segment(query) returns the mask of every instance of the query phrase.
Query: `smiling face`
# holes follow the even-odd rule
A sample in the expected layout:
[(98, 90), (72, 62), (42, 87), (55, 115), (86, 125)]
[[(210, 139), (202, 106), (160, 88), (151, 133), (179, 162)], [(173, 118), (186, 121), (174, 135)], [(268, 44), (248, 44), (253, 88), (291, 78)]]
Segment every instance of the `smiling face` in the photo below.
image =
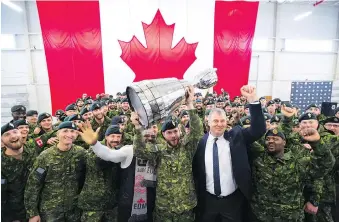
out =
[(317, 129), (319, 124), (317, 120), (311, 119), (307, 120), (302, 120), (300, 123), (300, 128), (301, 130), (308, 129), (308, 128)]
[(29, 131), (29, 126), (27, 125), (21, 125), (17, 127), (21, 134), (23, 138), (27, 138)]
[(14, 130), (10, 130), (4, 133), (1, 137), (2, 144), (7, 148), (15, 151), (21, 149), (23, 145), (22, 137), (20, 131), (17, 129), (12, 129)]
[(57, 132), (57, 136), (60, 144), (67, 146), (72, 144), (76, 139), (78, 135), (77, 131), (73, 129), (63, 128), (65, 129), (62, 129)]
[(25, 119), (26, 117), (26, 111), (16, 111), (12, 113), (13, 120), (15, 121), (21, 119)]
[(211, 112), (208, 122), (210, 128), (210, 132), (213, 136), (218, 137), (222, 136), (224, 134), (227, 125), (226, 116), (224, 112), (219, 113), (217, 112)]
[(178, 128), (173, 128), (175, 129), (167, 130), (164, 132), (162, 132), (163, 136), (168, 143), (172, 146), (173, 146), (173, 147), (178, 145), (180, 136), (180, 132)]
[(121, 143), (122, 139), (122, 134), (111, 134), (107, 136), (105, 136), (106, 141), (106, 145), (110, 147), (111, 148), (113, 148), (117, 146)]
[(37, 124), (38, 119), (38, 115), (35, 114), (31, 116), (27, 116), (26, 119), (29, 123), (33, 125)]
[(100, 120), (103, 118), (104, 118), (103, 110), (101, 109), (96, 109), (92, 111), (94, 118)]
[(52, 117), (50, 117), (43, 119), (40, 123), (41, 127), (45, 130), (48, 130), (52, 128)]

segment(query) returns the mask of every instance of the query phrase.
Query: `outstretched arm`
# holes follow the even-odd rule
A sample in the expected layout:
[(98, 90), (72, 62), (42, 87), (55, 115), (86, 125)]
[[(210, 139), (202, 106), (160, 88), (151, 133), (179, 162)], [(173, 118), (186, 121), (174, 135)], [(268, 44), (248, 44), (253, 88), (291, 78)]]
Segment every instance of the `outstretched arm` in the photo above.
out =
[(94, 145), (90, 147), (92, 148), (94, 153), (100, 158), (106, 161), (108, 161), (116, 163), (121, 163), (121, 168), (126, 168), (122, 166), (124, 166), (128, 167), (132, 160), (133, 156), (133, 146), (131, 145), (127, 145), (120, 148), (119, 150), (111, 149), (98, 142)]

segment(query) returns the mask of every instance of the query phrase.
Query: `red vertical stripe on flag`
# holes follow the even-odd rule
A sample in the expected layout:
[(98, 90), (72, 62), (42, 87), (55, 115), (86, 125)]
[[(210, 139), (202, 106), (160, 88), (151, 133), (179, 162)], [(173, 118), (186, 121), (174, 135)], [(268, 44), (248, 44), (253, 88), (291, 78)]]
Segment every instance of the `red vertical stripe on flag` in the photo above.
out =
[(84, 93), (93, 96), (98, 93), (104, 92), (104, 79), (102, 53), (102, 43), (100, 22), (99, 1), (37, 1), (37, 5), (42, 33), (49, 78), (53, 114), (58, 109), (64, 109), (69, 104), (73, 102)]
[(216, 1), (215, 6), (214, 33), (214, 65), (218, 70), (218, 83), (215, 88), (218, 92), (223, 87), (228, 93), (229, 91), (231, 98), (240, 94), (240, 87), (248, 82), (249, 71), (252, 51), (252, 42), (254, 34), (258, 8), (258, 2), (252, 2)]

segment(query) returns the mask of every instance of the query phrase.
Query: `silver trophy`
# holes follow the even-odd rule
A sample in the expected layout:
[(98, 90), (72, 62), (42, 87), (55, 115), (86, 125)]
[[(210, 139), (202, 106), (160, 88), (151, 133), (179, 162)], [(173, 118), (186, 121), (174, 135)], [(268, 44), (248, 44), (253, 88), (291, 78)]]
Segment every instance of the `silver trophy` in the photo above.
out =
[(169, 115), (179, 107), (186, 98), (186, 87), (190, 85), (200, 89), (208, 89), (216, 85), (218, 79), (216, 72), (217, 68), (212, 68), (204, 71), (197, 75), (192, 82), (176, 79), (178, 78), (170, 78), (150, 80), (146, 80), (134, 83), (126, 88), (126, 94), (130, 105), (134, 111), (138, 113), (141, 125), (146, 128), (158, 121), (161, 120)]

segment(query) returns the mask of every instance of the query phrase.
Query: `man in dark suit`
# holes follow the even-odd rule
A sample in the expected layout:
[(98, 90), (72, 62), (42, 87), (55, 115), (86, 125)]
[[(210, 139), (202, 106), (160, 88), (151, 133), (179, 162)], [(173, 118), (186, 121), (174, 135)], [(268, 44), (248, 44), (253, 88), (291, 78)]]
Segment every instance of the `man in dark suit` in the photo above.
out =
[(263, 136), (266, 131), (266, 126), (260, 103), (256, 102), (256, 97), (255, 88), (251, 86), (243, 86), (241, 89), (241, 94), (246, 97), (249, 104), (251, 119), (251, 126), (247, 129), (236, 126), (231, 130), (225, 133), (227, 124), (225, 112), (221, 109), (214, 109), (210, 111), (208, 122), (211, 130), (200, 141), (193, 160), (193, 171), (198, 199), (197, 220), (204, 222), (210, 222), (217, 221), (220, 217), (222, 222), (240, 222), (244, 219), (243, 216), (247, 214), (247, 203), (251, 195), (251, 172), (248, 155), (249, 145)]

